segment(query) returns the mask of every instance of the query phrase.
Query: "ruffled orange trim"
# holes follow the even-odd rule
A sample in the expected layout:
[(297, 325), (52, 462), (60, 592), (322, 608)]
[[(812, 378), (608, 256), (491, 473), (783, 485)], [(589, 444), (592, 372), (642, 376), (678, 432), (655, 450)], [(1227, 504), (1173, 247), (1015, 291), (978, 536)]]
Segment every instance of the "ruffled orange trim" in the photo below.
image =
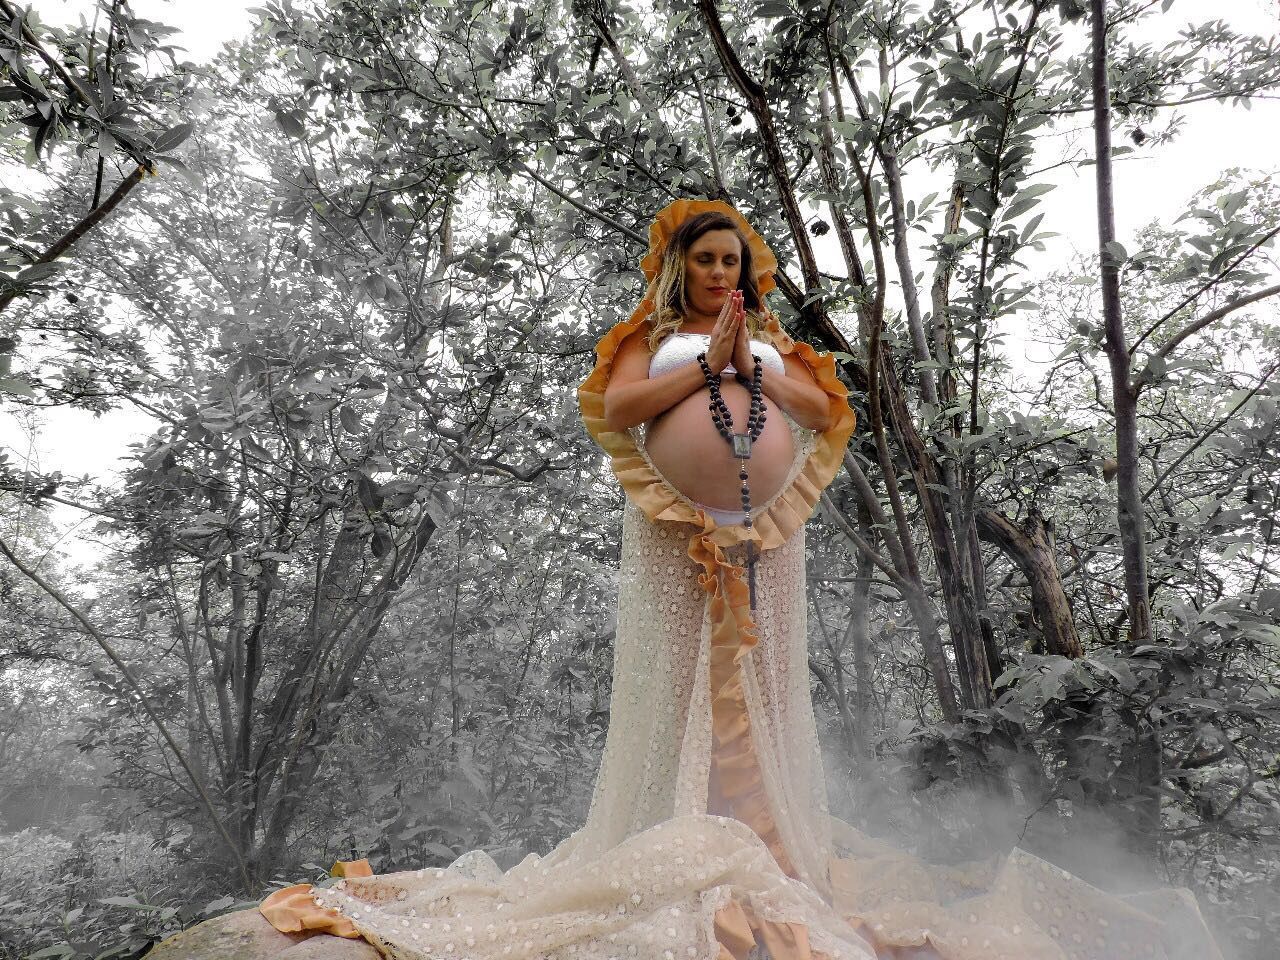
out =
[[(284, 933), (310, 932), (316, 934), (323, 933), (351, 939), (360, 939), (361, 935), (350, 921), (335, 908), (322, 908), (312, 896), (313, 884), (301, 883), (275, 891), (259, 904), (259, 912), (278, 930)], [(355, 861), (337, 861), (330, 872), (333, 876), (350, 877), (366, 877), (374, 875), (366, 858)]]
[(313, 886), (309, 883), (300, 883), (274, 892), (259, 904), (259, 912), (278, 930), (284, 933), (325, 933), (346, 938), (357, 939), (361, 937), (350, 920), (333, 909), (326, 909), (319, 906), (312, 895)]

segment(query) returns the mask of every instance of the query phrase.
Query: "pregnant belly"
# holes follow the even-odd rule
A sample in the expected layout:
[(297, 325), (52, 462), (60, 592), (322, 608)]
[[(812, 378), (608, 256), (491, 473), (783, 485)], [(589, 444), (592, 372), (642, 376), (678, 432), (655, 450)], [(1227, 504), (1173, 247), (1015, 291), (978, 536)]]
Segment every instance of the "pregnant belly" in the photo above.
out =
[[(651, 421), (645, 437), (645, 448), (654, 466), (671, 485), (686, 497), (716, 509), (741, 510), (741, 482), (738, 475), (740, 461), (732, 455), (730, 444), (721, 436), (711, 418), (709, 392), (703, 387)], [(795, 451), (793, 436), (779, 408), (766, 396), (762, 398), (767, 419), (760, 435), (752, 444), (751, 456), (746, 461), (752, 508), (758, 508), (781, 490), (790, 471)], [(721, 394), (733, 419), (735, 432), (745, 432), (750, 405), (750, 390), (730, 378), (721, 380)]]

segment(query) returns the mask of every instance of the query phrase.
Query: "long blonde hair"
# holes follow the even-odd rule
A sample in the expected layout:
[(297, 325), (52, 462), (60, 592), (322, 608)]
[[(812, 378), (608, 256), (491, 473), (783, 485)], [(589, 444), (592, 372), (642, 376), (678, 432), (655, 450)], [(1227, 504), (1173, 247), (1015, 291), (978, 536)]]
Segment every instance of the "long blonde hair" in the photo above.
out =
[(772, 336), (763, 328), (769, 312), (756, 285), (751, 250), (747, 239), (737, 224), (723, 213), (708, 211), (689, 218), (673, 233), (664, 250), (661, 269), (657, 277), (655, 292), (656, 309), (647, 319), (650, 329), (646, 342), (652, 355), (665, 338), (678, 331), (689, 308), (685, 279), (685, 263), (688, 250), (697, 239), (710, 230), (730, 229), (739, 238), (741, 246), (740, 271), (738, 289), (743, 291), (748, 338), (772, 343)]

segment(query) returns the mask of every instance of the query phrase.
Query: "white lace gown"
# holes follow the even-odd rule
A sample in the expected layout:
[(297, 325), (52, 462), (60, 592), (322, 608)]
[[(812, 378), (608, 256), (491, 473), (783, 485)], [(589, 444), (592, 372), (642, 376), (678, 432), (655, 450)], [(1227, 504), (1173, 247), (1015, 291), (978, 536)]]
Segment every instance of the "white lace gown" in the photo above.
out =
[[(638, 431), (610, 432), (603, 427), (603, 390), (612, 349), (635, 326), (622, 323), (602, 341), (596, 370), (580, 391), (585, 421), (612, 458), (613, 469), (626, 490), (609, 729), (586, 823), (543, 858), (533, 854), (505, 872), (483, 851), (471, 851), (448, 867), (344, 879), (330, 889), (297, 885), (263, 904), (263, 913), (281, 929), (321, 929), (364, 938), (395, 960), (743, 960), (758, 942), (777, 960), (1221, 960), (1188, 891), (1166, 889), (1125, 902), (1022, 850), (956, 868), (928, 865), (830, 815), (808, 678), (804, 523), (836, 469), (852, 426), (852, 412), (824, 435), (801, 428), (788, 416), (797, 449), (788, 483), (770, 502), (752, 511), (762, 552), (757, 563), (757, 609), (751, 618), (742, 571), (744, 527), (719, 528), (664, 480), (646, 457)], [(832, 361), (775, 329), (784, 351), (798, 350), (836, 406), (850, 410)], [(714, 762), (735, 816), (707, 815), (708, 776)]]

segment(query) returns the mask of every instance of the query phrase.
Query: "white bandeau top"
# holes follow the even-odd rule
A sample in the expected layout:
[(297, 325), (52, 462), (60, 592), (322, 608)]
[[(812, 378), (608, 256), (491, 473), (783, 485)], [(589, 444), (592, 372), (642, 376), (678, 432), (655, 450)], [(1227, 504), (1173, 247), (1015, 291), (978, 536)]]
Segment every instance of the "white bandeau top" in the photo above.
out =
[[(652, 378), (687, 364), (696, 362), (697, 355), (705, 350), (711, 339), (711, 335), (694, 333), (675, 333), (663, 340), (650, 362), (649, 377)], [(760, 356), (763, 366), (785, 375), (785, 365), (778, 350), (772, 344), (752, 339), (750, 343), (753, 354)], [(721, 377), (734, 376), (737, 372), (730, 362), (721, 372)]]

